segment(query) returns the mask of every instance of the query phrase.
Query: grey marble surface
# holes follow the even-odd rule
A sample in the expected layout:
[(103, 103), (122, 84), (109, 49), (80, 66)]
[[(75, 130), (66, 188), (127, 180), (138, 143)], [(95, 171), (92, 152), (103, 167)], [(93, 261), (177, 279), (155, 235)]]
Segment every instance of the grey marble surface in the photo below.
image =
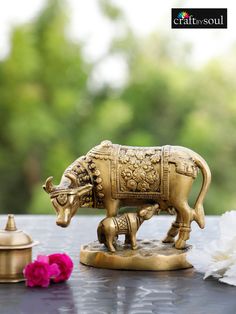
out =
[[(63, 229), (55, 225), (55, 216), (16, 216), (17, 227), (26, 231), (31, 234), (34, 240), (40, 240), (40, 245), (34, 248), (34, 257), (38, 254), (49, 254), (59, 252), (67, 252), (72, 258), (74, 262), (74, 270), (71, 278), (67, 283), (55, 284), (46, 289), (40, 288), (26, 288), (24, 283), (12, 284), (0, 284), (0, 314), (20, 314), (93, 313), (120, 313), (145, 314), (151, 313), (170, 314), (174, 313), (191, 314), (236, 314), (236, 288), (218, 282), (214, 279), (203, 280), (202, 275), (197, 273), (192, 269), (179, 271), (159, 272), (137, 271), (122, 271), (99, 269), (84, 266), (79, 263), (79, 252), (81, 244), (87, 243), (96, 239), (96, 228), (102, 217), (86, 216), (75, 216), (69, 228)], [(138, 238), (147, 239), (162, 239), (174, 217), (159, 216), (145, 222), (139, 231)], [(205, 241), (209, 241), (217, 237), (217, 231), (218, 217), (207, 217), (206, 229), (201, 230), (193, 223), (191, 239), (188, 243), (201, 247)], [(4, 227), (6, 216), (0, 216), (0, 228)]]

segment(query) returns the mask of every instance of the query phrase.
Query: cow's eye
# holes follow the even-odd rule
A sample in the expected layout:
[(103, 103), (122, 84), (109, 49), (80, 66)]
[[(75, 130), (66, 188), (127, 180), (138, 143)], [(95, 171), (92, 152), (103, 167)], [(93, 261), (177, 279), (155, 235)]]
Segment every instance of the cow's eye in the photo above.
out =
[(57, 200), (60, 205), (65, 205), (67, 201), (67, 194), (61, 194), (57, 196)]

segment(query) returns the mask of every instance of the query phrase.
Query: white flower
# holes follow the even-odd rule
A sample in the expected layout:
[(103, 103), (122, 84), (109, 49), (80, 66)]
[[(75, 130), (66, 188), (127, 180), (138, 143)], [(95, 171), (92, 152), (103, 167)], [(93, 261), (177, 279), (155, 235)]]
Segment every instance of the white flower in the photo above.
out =
[(187, 254), (187, 258), (190, 263), (195, 267), (198, 272), (204, 273), (204, 279), (210, 276), (212, 276), (219, 279), (219, 281), (232, 285), (236, 286), (236, 211), (229, 211), (224, 214), (220, 219), (219, 226), (219, 237), (215, 240), (207, 245), (201, 250), (195, 248)]

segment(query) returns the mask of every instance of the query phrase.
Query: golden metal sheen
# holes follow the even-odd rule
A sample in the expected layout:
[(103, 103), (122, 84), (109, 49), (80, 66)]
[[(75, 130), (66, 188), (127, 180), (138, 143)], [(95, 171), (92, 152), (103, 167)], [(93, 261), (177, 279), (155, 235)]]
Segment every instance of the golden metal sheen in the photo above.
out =
[(172, 244), (165, 244), (157, 240), (137, 240), (137, 244), (138, 248), (135, 250), (130, 249), (130, 247), (121, 243), (117, 242), (117, 250), (114, 254), (106, 250), (103, 245), (98, 243), (98, 241), (82, 246), (80, 250), (80, 262), (83, 264), (99, 268), (134, 270), (149, 270), (156, 271), (185, 269), (193, 266), (187, 262), (186, 255), (187, 251), (192, 247), (186, 245), (186, 248), (181, 250), (174, 248)]
[(0, 283), (9, 282), (17, 282), (24, 281), (23, 270), (26, 265), (32, 261), (32, 247), (39, 243), (31, 240), (33, 239), (26, 233), (20, 230), (17, 230), (14, 218), (14, 215), (9, 214), (6, 226), (4, 230), (0, 230)]
[(110, 252), (115, 252), (116, 250), (114, 246), (114, 242), (116, 246), (115, 238), (118, 239), (118, 235), (125, 234), (125, 244), (131, 244), (132, 249), (134, 250), (138, 248), (136, 241), (136, 234), (139, 228), (144, 221), (149, 219), (152, 217), (159, 207), (159, 205), (153, 205), (142, 208), (139, 212), (135, 213), (126, 213), (120, 216), (116, 217), (108, 217), (102, 220), (99, 224), (97, 231), (99, 243), (104, 243)]
[[(57, 213), (57, 224), (62, 227), (67, 227), (79, 207), (92, 208), (105, 208), (107, 218), (100, 223), (98, 229), (98, 239), (106, 245), (109, 251), (115, 252), (115, 239), (121, 233), (126, 234), (126, 242), (130, 242), (132, 248), (136, 250), (136, 233), (139, 227), (139, 221), (136, 225), (130, 222), (141, 217), (140, 213), (148, 208), (152, 210), (158, 205), (158, 212), (163, 211), (176, 214), (176, 218), (164, 238), (162, 243), (172, 243), (176, 249), (183, 250), (190, 235), (192, 221), (196, 221), (200, 228), (204, 228), (205, 223), (204, 216), (203, 202), (210, 184), (211, 178), (210, 170), (205, 160), (195, 152), (187, 148), (178, 146), (148, 147), (135, 147), (113, 144), (109, 141), (103, 141), (101, 144), (91, 149), (86, 155), (79, 158), (66, 169), (58, 186), (53, 185), (51, 176), (45, 181), (44, 190), (49, 194), (53, 205)], [(187, 202), (194, 181), (200, 169), (202, 176), (202, 186), (196, 200), (195, 204), (192, 209)], [(128, 214), (117, 218), (119, 207), (135, 207), (139, 210), (135, 216)], [(124, 225), (123, 232), (119, 223)]]

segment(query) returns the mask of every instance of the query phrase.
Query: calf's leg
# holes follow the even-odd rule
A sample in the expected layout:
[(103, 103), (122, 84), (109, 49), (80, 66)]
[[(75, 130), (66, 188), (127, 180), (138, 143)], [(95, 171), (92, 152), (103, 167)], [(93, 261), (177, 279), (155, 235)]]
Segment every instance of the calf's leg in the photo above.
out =
[(107, 239), (106, 243), (108, 248), (110, 252), (115, 252), (116, 250), (113, 244), (114, 237), (111, 235), (107, 235)]

